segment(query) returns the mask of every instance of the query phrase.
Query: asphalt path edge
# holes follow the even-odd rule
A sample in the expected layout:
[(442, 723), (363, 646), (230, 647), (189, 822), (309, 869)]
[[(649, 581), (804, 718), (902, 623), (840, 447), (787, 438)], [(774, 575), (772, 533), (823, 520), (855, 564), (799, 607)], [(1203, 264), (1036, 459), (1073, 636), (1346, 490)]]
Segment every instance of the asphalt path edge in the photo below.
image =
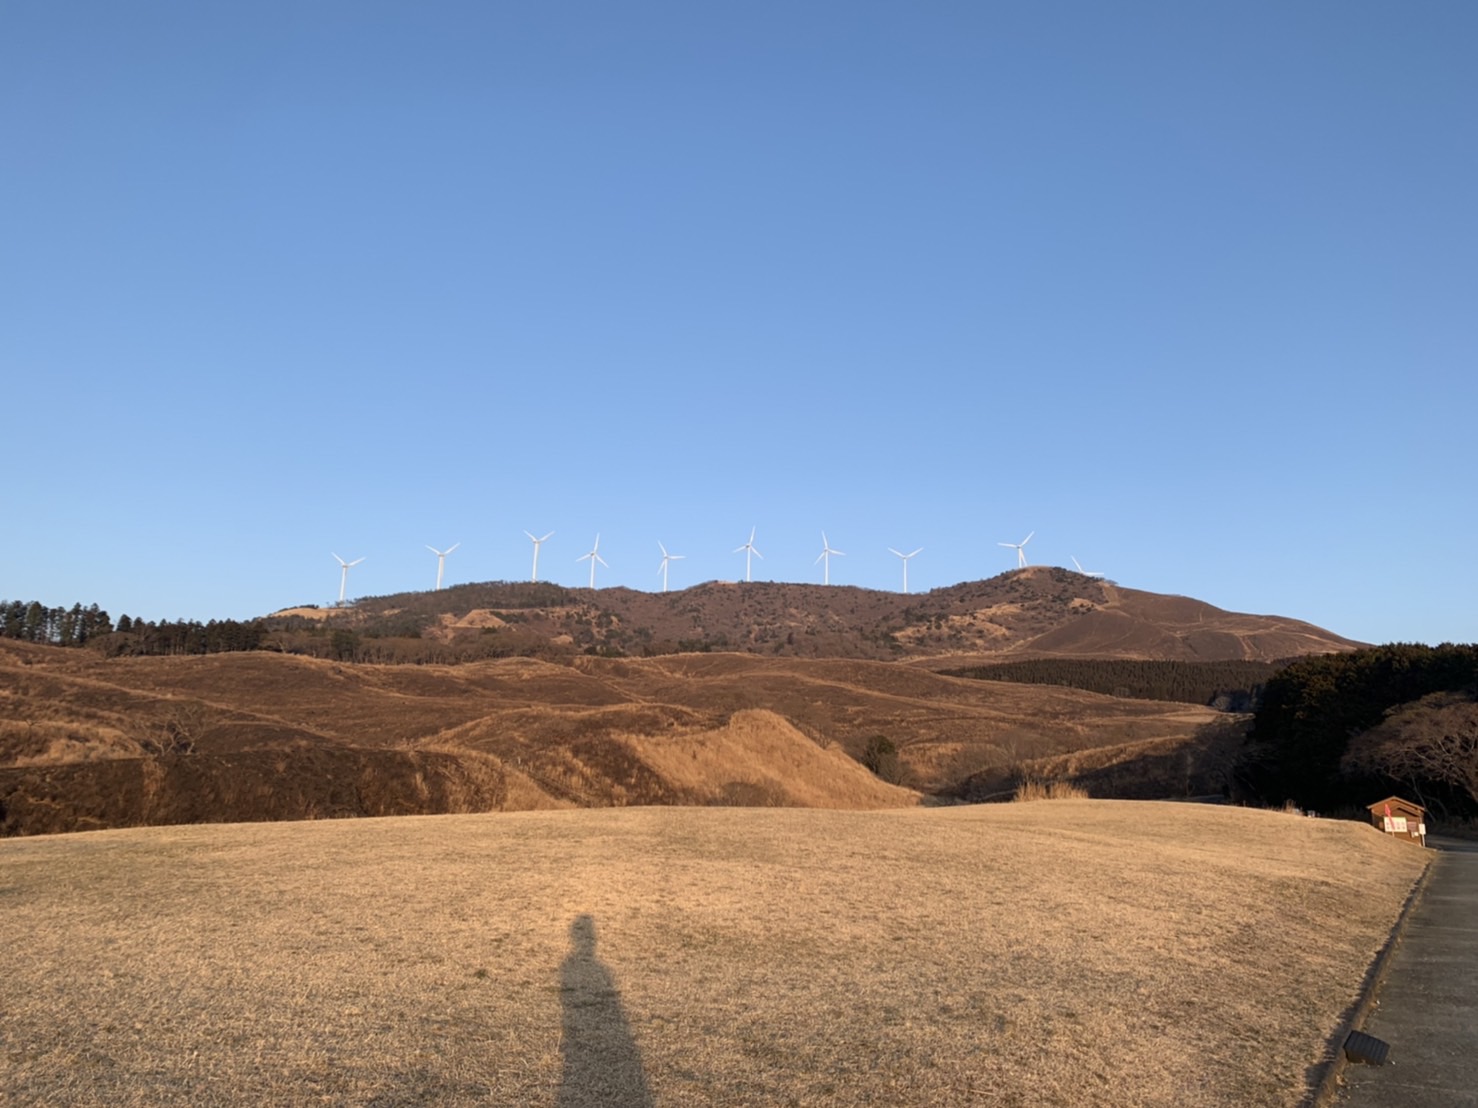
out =
[(1386, 942), (1367, 970), (1356, 1003), (1327, 1042), (1326, 1051), (1332, 1050), (1334, 1056), (1326, 1063), (1323, 1075), (1307, 1103), (1310, 1108), (1330, 1108), (1340, 1090), (1342, 1075), (1349, 1064), (1342, 1047), (1351, 1031), (1361, 1030), (1370, 1010), (1375, 1006), (1380, 989), (1386, 977), (1392, 956), (1402, 938), (1414, 909), (1425, 892), (1435, 868), (1438, 851), (1428, 848), (1433, 855), (1412, 888)]

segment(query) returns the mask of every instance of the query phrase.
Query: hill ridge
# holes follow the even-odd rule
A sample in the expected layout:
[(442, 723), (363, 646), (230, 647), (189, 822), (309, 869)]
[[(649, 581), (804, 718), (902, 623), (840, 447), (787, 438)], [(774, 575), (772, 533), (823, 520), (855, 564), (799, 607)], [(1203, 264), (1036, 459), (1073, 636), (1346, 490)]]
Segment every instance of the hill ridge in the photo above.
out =
[(340, 628), (381, 639), (418, 638), (443, 645), (474, 644), (489, 652), (641, 655), (718, 651), (814, 658), (855, 658), (928, 664), (928, 659), (1045, 656), (1204, 660), (1280, 660), (1300, 655), (1357, 649), (1362, 644), (1292, 617), (1228, 611), (1194, 598), (1127, 588), (1058, 567), (1030, 567), (912, 595), (864, 588), (780, 582), (705, 582), (672, 592), (644, 592), (624, 587), (595, 589), (508, 582), (471, 583), (440, 590), (361, 598), (345, 609), (285, 610), (265, 619), (280, 630), (304, 632)]

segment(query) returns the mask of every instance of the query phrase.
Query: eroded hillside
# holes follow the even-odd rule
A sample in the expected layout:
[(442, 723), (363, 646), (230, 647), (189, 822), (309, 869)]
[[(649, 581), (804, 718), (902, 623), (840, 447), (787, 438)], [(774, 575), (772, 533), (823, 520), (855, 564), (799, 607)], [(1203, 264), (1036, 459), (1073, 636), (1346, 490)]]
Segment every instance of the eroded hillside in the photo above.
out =
[[(967, 680), (915, 668), (861, 660), (814, 660), (703, 653), (638, 659), (576, 658), (565, 665), (519, 657), (454, 666), (387, 666), (339, 663), (264, 652), (172, 658), (103, 658), (91, 652), (9, 644), (0, 647), (0, 801), (15, 832), (25, 796), (109, 795), (104, 779), (126, 772), (112, 762), (154, 762), (173, 769), (158, 781), (184, 779), (215, 758), (216, 777), (261, 774), (304, 796), (299, 816), (367, 813), (375, 809), (299, 788), (301, 780), (334, 778), (334, 765), (352, 768), (356, 781), (379, 771), (424, 782), (454, 765), (407, 762), (409, 752), (474, 760), (481, 781), (498, 768), (503, 784), (477, 792), (412, 784), (385, 795), (425, 795), (428, 810), (666, 803), (876, 807), (918, 802), (922, 793), (949, 793), (980, 773), (1088, 748), (1152, 740), (1188, 744), (1223, 715), (1195, 706), (1119, 699), (1066, 689)], [(898, 748), (897, 789), (858, 764), (870, 741), (882, 736)], [(88, 815), (90, 826), (161, 822), (181, 805), (140, 806)], [(293, 818), (295, 811), (263, 804), (259, 818)], [(255, 818), (234, 801), (224, 818)], [(188, 809), (191, 819), (210, 818), (199, 806)]]

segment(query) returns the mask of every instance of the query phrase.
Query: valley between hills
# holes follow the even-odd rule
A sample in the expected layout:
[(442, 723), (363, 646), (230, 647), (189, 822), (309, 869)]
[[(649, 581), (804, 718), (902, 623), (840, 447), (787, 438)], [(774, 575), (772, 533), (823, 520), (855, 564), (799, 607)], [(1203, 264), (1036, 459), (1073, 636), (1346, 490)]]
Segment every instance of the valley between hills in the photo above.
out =
[[(83, 649), (0, 641), (0, 831), (27, 834), (137, 825), (643, 805), (875, 808), (1005, 798), (1023, 779), (1070, 780), (1094, 796), (1144, 799), (1227, 793), (1248, 717), (1198, 704), (955, 675), (973, 665), (1030, 659), (1265, 661), (1355, 648), (1357, 644), (1297, 620), (1230, 613), (1191, 599), (1136, 591), (1063, 570), (1037, 567), (919, 595), (775, 584), (707, 585), (668, 594), (493, 584), (359, 601), (347, 609), (291, 609), (262, 620), (262, 649), (181, 656), (132, 656), (124, 634)], [(403, 650), (449, 651), (466, 662), (410, 664), (355, 660)]]

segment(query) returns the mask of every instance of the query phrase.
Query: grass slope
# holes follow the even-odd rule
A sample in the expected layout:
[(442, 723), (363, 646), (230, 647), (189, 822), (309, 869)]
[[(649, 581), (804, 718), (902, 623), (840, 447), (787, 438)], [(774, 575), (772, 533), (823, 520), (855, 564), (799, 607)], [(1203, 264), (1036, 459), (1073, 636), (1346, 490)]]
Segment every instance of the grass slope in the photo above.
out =
[[(952, 678), (912, 667), (860, 660), (769, 658), (737, 653), (679, 655), (645, 659), (578, 658), (567, 665), (519, 658), (446, 666), (352, 665), (266, 653), (163, 658), (101, 658), (89, 652), (0, 643), (0, 809), (61, 794), (113, 796), (120, 768), (97, 764), (116, 759), (146, 759), (171, 728), (188, 730), (194, 752), (273, 766), (284, 751), (293, 755), (281, 772), (293, 778), (337, 764), (399, 775), (406, 764), (392, 752), (468, 750), (492, 756), (517, 771), (550, 802), (592, 806), (766, 799), (757, 793), (724, 793), (734, 774), (695, 781), (687, 770), (668, 782), (659, 753), (673, 741), (706, 750), (738, 714), (769, 711), (794, 735), (857, 757), (872, 736), (883, 734), (898, 746), (906, 783), (927, 791), (945, 791), (990, 768), (1005, 773), (1016, 763), (1095, 747), (1164, 739), (1186, 744), (1224, 717), (1196, 705), (1126, 700), (1068, 689)], [(766, 788), (765, 748), (756, 745), (750, 784)], [(108, 820), (99, 810), (73, 828), (146, 822), (133, 817)], [(527, 789), (514, 788), (507, 804), (545, 803)], [(343, 809), (332, 797), (311, 797), (318, 810)], [(246, 809), (217, 812), (219, 820), (249, 819)], [(806, 803), (800, 789), (788, 788), (785, 803)], [(699, 759), (700, 764), (722, 772), (720, 761)], [(59, 766), (89, 763), (61, 775)], [(47, 832), (69, 826), (47, 822)]]
[(136, 830), (0, 841), (0, 1088), (18, 1105), (666, 1105), (1295, 1105), (1308, 1091), (1333, 1031), (1425, 859), (1364, 826), (1242, 810), (1096, 800), (877, 812), (655, 808)]
[[(326, 624), (394, 638), (415, 631), (444, 646), (459, 641), (474, 651), (497, 645), (502, 653), (608, 651), (637, 656), (695, 648), (801, 658), (924, 659), (946, 655), (1120, 657), (1198, 660), (1278, 659), (1296, 655), (1351, 649), (1359, 644), (1298, 620), (1225, 611), (1191, 598), (1144, 592), (1055, 567), (1035, 566), (913, 595), (854, 587), (775, 582), (709, 582), (664, 594), (617, 588), (592, 590), (496, 581), (356, 600), (352, 606), (297, 621), (288, 610), (266, 619), (300, 649), (311, 645), (300, 634), (309, 626), (321, 634)], [(409, 640), (399, 648), (417, 650)]]

